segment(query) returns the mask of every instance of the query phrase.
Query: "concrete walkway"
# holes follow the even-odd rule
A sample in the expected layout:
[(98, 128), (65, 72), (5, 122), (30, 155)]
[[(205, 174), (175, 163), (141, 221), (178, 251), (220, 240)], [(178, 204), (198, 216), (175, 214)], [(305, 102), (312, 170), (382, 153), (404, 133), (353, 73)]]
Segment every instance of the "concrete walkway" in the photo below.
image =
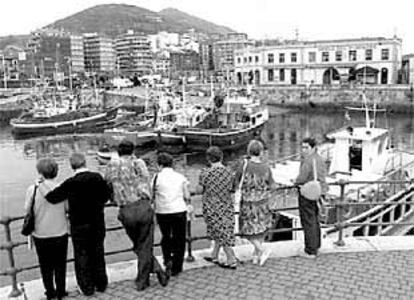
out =
[[(408, 299), (414, 299), (414, 237), (367, 237), (345, 239), (345, 247), (337, 247), (332, 240), (324, 239), (320, 255), (315, 260), (296, 256), (302, 251), (303, 243), (296, 241), (279, 242), (266, 244), (272, 249), (272, 255), (263, 267), (254, 265), (248, 260), (252, 249), (250, 245), (236, 246), (236, 254), (244, 262), (235, 270), (227, 270), (205, 262), (202, 257), (209, 254), (207, 250), (195, 251), (195, 262), (185, 264), (185, 271), (176, 278), (172, 278), (168, 286), (164, 288), (160, 286), (155, 277), (151, 279), (151, 287), (142, 292), (136, 291), (133, 280), (136, 275), (136, 261), (131, 261), (108, 265), (108, 271), (111, 282), (105, 293), (97, 293), (91, 297), (81, 296), (77, 290), (73, 274), (68, 274), (68, 288), (70, 295), (66, 299), (215, 299)], [(44, 299), (42, 283), (39, 279), (25, 283), (27, 299)], [(11, 288), (1, 288), (0, 299), (5, 299)]]

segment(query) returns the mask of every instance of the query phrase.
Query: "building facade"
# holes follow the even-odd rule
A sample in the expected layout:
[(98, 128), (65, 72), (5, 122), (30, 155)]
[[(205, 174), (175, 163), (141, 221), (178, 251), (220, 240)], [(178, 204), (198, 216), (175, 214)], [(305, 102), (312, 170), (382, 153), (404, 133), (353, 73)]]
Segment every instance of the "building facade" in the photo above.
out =
[(220, 40), (213, 43), (213, 59), (214, 69), (217, 74), (221, 74), (223, 75), (234, 72), (235, 64), (235, 51), (244, 49), (254, 45), (253, 41), (249, 40), (247, 34), (241, 33), (229, 33), (225, 39)]
[(51, 79), (59, 77), (59, 81), (63, 80), (63, 78), (76, 73), (80, 73), (84, 72), (84, 55), (83, 40), (81, 36), (76, 36), (63, 32), (53, 30), (55, 31), (41, 31), (32, 33), (32, 35), (28, 43), (26, 53), (27, 53), (27, 57), (25, 65), (25, 69), (29, 77), (43, 78), (47, 78)]
[(85, 34), (83, 38), (85, 57), (85, 70), (88, 72), (105, 73), (110, 72), (114, 72), (116, 68), (116, 58), (113, 40), (109, 38), (101, 36), (96, 33), (91, 34)]
[(145, 75), (150, 74), (153, 67), (152, 59), (152, 55), (150, 43), (146, 35), (135, 33), (132, 31), (128, 31), (128, 32), (117, 37), (115, 41), (115, 46), (116, 56), (121, 74), (128, 76), (141, 75)]
[(183, 76), (198, 76), (200, 69), (200, 60), (199, 55), (197, 52), (189, 50), (179, 50), (181, 51), (170, 52), (170, 78), (179, 78)]
[(396, 37), (392, 38), (372, 38), (311, 41), (298, 41), (271, 46), (250, 47), (235, 51), (235, 61), (236, 83), (275, 84), (293, 85), (298, 84), (326, 84), (324, 85), (351, 83), (368, 84), (393, 84), (398, 83), (398, 73), (401, 67), (402, 56), (401, 49), (402, 40)]
[(407, 54), (409, 55), (404, 55), (402, 61), (403, 66), (402, 67), (402, 79), (403, 83), (414, 85), (414, 54)]

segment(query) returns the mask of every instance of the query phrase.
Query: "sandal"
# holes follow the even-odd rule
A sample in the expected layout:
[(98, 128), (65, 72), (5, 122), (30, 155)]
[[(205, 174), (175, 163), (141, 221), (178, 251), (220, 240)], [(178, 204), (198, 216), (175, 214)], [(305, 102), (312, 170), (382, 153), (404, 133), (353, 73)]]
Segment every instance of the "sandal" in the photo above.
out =
[(218, 259), (217, 258), (207, 257), (203, 257), (204, 260), (211, 263), (219, 265), (217, 264), (220, 264)]
[(218, 263), (218, 266), (222, 268), (236, 270), (237, 268), (237, 262), (234, 262), (230, 264), (226, 263)]

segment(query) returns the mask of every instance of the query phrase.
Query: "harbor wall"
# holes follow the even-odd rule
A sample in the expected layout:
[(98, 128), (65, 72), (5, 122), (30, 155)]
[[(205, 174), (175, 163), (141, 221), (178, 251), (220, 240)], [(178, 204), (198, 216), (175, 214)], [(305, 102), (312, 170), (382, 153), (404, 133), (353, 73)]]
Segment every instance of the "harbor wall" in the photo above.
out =
[(333, 87), (315, 86), (311, 87), (301, 86), (290, 87), (284, 86), (261, 86), (256, 88), (258, 95), (270, 105), (278, 106), (296, 109), (319, 109), (336, 110), (348, 105), (357, 106), (361, 106), (363, 102), (363, 94), (365, 93), (367, 99), (370, 104), (376, 103), (378, 107), (385, 108), (390, 111), (401, 113), (414, 113), (414, 95), (413, 86), (403, 85), (393, 85), (395, 86), (339, 87)]

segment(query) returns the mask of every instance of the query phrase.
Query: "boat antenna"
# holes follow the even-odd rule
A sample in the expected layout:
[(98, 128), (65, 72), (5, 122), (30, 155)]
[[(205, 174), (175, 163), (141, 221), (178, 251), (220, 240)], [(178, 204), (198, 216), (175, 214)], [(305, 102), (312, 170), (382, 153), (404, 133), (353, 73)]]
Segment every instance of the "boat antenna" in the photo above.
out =
[(365, 90), (364, 91), (362, 95), (364, 103), (365, 109), (365, 115), (366, 127), (369, 128), (371, 127), (370, 124), (369, 108), (368, 105)]

